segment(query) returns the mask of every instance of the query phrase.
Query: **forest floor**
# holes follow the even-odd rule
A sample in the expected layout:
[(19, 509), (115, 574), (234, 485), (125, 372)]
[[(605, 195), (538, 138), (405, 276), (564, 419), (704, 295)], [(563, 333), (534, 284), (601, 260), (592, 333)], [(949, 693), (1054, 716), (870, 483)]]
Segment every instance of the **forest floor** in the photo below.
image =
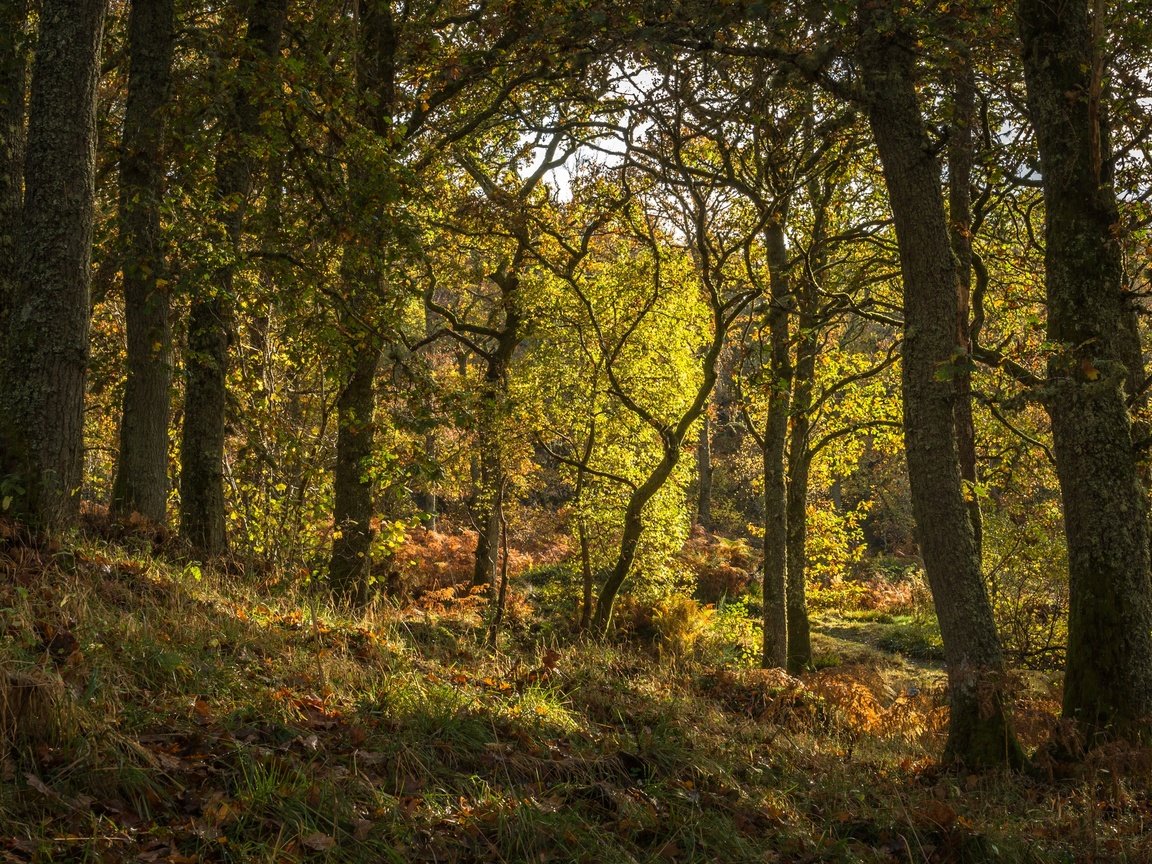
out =
[[(86, 539), (51, 552), (0, 543), (0, 862), (858, 862), (1152, 862), (1152, 782), (1131, 770), (1135, 753), (1105, 752), (1071, 776), (945, 773), (936, 763), (946, 711), (938, 662), (890, 653), (881, 646), (912, 623), (829, 613), (813, 622), (818, 671), (800, 680), (723, 661), (726, 631), (713, 628), (678, 653), (638, 638), (604, 645), (565, 637), (524, 592), (514, 591), (498, 652), (484, 648), (486, 598), (448, 586), (398, 608), (385, 604), (351, 618), (316, 601), (305, 587), (284, 587), (163, 562), (146, 543), (119, 545)], [(1054, 728), (1055, 693), (1038, 679), (1021, 685), (1015, 716), (1024, 742), (1034, 750)]]

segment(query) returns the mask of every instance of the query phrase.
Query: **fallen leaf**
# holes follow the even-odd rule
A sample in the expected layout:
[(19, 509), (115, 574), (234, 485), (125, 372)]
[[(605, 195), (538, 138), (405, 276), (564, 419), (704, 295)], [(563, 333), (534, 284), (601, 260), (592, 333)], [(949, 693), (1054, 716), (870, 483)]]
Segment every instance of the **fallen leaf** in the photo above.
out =
[(26, 773), (25, 778), (31, 788), (45, 796), (54, 799), (59, 797), (55, 791), (32, 773)]
[(305, 846), (315, 851), (326, 851), (332, 849), (336, 844), (335, 838), (325, 834), (318, 832), (302, 838), (300, 842)]

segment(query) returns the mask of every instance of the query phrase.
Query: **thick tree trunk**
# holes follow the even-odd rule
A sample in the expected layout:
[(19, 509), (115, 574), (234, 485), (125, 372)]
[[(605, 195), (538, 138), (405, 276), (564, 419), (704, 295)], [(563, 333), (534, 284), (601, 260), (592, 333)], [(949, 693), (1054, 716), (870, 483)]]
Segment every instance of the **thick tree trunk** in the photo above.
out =
[(958, 294), (957, 342), (964, 355), (961, 363), (956, 364), (955, 375), (956, 391), (955, 416), (961, 475), (965, 485), (965, 497), (978, 557), (982, 561), (983, 530), (981, 506), (977, 491), (978, 478), (975, 431), (972, 403), (970, 300), (972, 272), (972, 245), (971, 180), (975, 151), (975, 112), (976, 84), (971, 60), (966, 51), (957, 58), (953, 76), (953, 113), (948, 151), (950, 239), (953, 253), (956, 257)]
[(1020, 0), (1018, 9), (1029, 110), (1039, 145), (1046, 213), (1045, 240), (1049, 340), (1059, 348), (1049, 361), (1047, 403), (1063, 500), (1070, 569), (1069, 633), (1063, 707), (1065, 716), (1077, 722), (1089, 746), (1111, 737), (1149, 738), (1152, 713), (1152, 594), (1145, 506), (1125, 396), (1125, 314), (1115, 193), (1103, 176), (1100, 94), (1099, 35), (1093, 33), (1086, 0)]
[(132, 0), (129, 21), (129, 80), (120, 161), (119, 213), (121, 255), (127, 325), (127, 370), (120, 435), (120, 454), (112, 493), (111, 514), (122, 517), (137, 513), (158, 524), (165, 522), (168, 494), (168, 431), (172, 369), (172, 341), (160, 211), (165, 188), (165, 110), (169, 100), (175, 19), (173, 0)]
[[(16, 239), (20, 222), (25, 132), (24, 127), (28, 15), (27, 0), (13, 0), (0, 8), (0, 335), (7, 335), (7, 324), (16, 288)], [(0, 351), (0, 393), (3, 388), (3, 357)], [(6, 473), (4, 466), (0, 462), (0, 473)]]
[(191, 300), (188, 330), (185, 401), (181, 452), (180, 533), (195, 551), (207, 558), (227, 551), (223, 478), (227, 366), (233, 319), (234, 276), (248, 203), (254, 184), (262, 98), (255, 94), (268, 90), (267, 73), (279, 53), (288, 0), (253, 0), (237, 74), (238, 83), (228, 112), (222, 120), (222, 131), (216, 161), (216, 195), (220, 208), (220, 229), (232, 260), (219, 269), (211, 281), (198, 287)]
[(72, 524), (77, 516), (83, 469), (83, 408), (90, 314), (89, 285), (92, 240), (96, 133), (96, 93), (105, 5), (104, 0), (43, 0), (40, 10), (40, 32), (32, 78), (25, 169), (25, 194), (18, 243), (18, 277), (12, 301), (6, 345), (8, 377), (5, 383), (3, 460), (19, 477), (24, 490), (13, 510), (35, 528), (51, 530)]
[(923, 123), (914, 86), (914, 37), (906, 31), (889, 3), (879, 0), (860, 9), (861, 34), (858, 52), (869, 117), (881, 159), (895, 222), (904, 286), (903, 396), (906, 451), (913, 507), (922, 555), (940, 624), (948, 670), (951, 709), (945, 760), (962, 762), (972, 768), (1021, 763), (1022, 753), (1009, 726), (1001, 649), (982, 578), (960, 476), (955, 419), (956, 388), (951, 375), (961, 349), (957, 342), (957, 277), (949, 239), (938, 170)]
[(787, 547), (788, 537), (787, 514), (787, 481), (785, 460), (791, 404), (792, 372), (789, 341), (789, 317), (792, 307), (790, 281), (786, 271), (787, 263), (783, 218), (781, 214), (765, 233), (771, 285), (767, 317), (771, 344), (769, 402), (764, 434), (763, 463), (764, 494), (763, 583), (763, 630), (762, 665), (766, 668), (784, 668), (787, 664)]

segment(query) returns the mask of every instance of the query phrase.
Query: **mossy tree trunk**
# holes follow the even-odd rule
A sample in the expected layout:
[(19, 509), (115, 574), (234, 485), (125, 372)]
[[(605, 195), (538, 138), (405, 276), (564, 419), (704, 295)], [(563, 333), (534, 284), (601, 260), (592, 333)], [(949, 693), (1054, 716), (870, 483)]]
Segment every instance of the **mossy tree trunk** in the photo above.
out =
[(161, 206), (165, 188), (165, 112), (169, 101), (175, 18), (173, 0), (132, 0), (129, 16), (129, 77), (120, 159), (119, 209), (121, 266), (123, 277), (127, 334), (127, 370), (120, 433), (120, 450), (112, 493), (111, 514), (122, 517), (137, 513), (160, 525), (165, 521), (169, 489), (168, 472), (168, 433), (172, 371), (172, 342), (163, 237), (161, 231)]
[(972, 214), (971, 181), (975, 155), (975, 115), (976, 87), (974, 71), (968, 51), (962, 48), (952, 71), (952, 119), (947, 157), (949, 174), (949, 225), (951, 245), (957, 264), (957, 342), (963, 354), (962, 362), (956, 364), (954, 379), (956, 386), (955, 418), (961, 475), (965, 485), (965, 498), (978, 558), (982, 560), (983, 524), (978, 488), (979, 482), (972, 394), (970, 312), (972, 272)]
[(2, 460), (24, 491), (13, 500), (13, 511), (36, 529), (52, 530), (72, 525), (77, 518), (83, 469), (83, 410), (90, 316), (90, 267), (92, 247), (95, 170), (97, 84), (105, 8), (105, 0), (43, 0), (39, 12), (40, 29), (32, 75), (24, 179), (24, 198), (16, 241), (17, 278), (11, 296), (8, 330), (4, 342), (6, 377), (3, 394)]
[(243, 229), (260, 159), (261, 112), (268, 93), (273, 89), (268, 76), (279, 54), (288, 0), (252, 0), (236, 76), (237, 84), (223, 117), (215, 167), (215, 194), (220, 212), (218, 223), (225, 262), (208, 281), (196, 286), (191, 299), (187, 338), (185, 399), (180, 460), (180, 534), (197, 553), (207, 558), (227, 552), (223, 466), (225, 440), (226, 380), (233, 323), (234, 279), (241, 252)]
[[(807, 502), (811, 461), (809, 445), (816, 359), (819, 351), (819, 334), (814, 316), (805, 309), (815, 304), (815, 296), (800, 299), (797, 320), (798, 333), (791, 419), (788, 441), (787, 536), (787, 671), (797, 676), (811, 665), (812, 653), (809, 621), (806, 600)], [(799, 295), (809, 293), (800, 288)]]
[(786, 456), (793, 373), (789, 340), (789, 315), (793, 309), (784, 232), (785, 206), (767, 228), (765, 238), (770, 277), (767, 319), (770, 341), (770, 351), (768, 407), (763, 436), (764, 524), (762, 576), (763, 623), (762, 666), (766, 668), (784, 668), (787, 664), (787, 488)]
[(472, 507), (477, 533), (472, 582), (473, 586), (492, 584), (496, 578), (500, 544), (501, 516), (499, 504), (505, 482), (500, 427), (506, 400), (508, 368), (522, 337), (522, 315), (519, 308), (519, 278), (514, 271), (498, 272), (491, 276), (499, 288), (503, 322), (499, 329), (491, 329), (487, 335), (493, 344), (484, 354), (485, 371), (480, 398), (477, 438), (477, 451), (479, 463), (478, 485)]
[[(353, 241), (344, 247), (345, 265), (342, 270), (347, 309), (342, 321), (347, 338), (343, 349), (348, 370), (338, 403), (338, 432), (334, 486), (334, 535), (329, 566), (329, 585), (334, 595), (357, 605), (367, 600), (371, 573), (375, 482), (372, 469), (376, 405), (375, 379), (384, 348), (380, 310), (385, 285), (379, 250), (390, 241), (380, 230), (365, 227), (376, 222), (378, 213), (386, 207), (377, 194), (390, 186), (390, 178), (372, 175), (362, 166), (351, 167), (348, 194)], [(384, 141), (391, 128), (395, 106), (396, 35), (390, 4), (381, 0), (364, 0), (357, 8), (356, 100), (358, 122)]]
[(956, 266), (950, 246), (939, 171), (921, 116), (914, 81), (915, 40), (895, 4), (877, 0), (859, 9), (860, 39), (857, 50), (869, 119), (879, 152), (895, 222), (904, 288), (904, 322), (902, 382), (906, 450), (913, 508), (921, 552), (941, 629), (950, 687), (950, 717), (945, 759), (975, 768), (1021, 764), (1022, 753), (1009, 724), (1002, 652), (983, 582), (973, 532), (963, 492), (955, 422), (956, 389), (952, 374), (963, 351), (957, 340), (958, 292)]
[(329, 565), (329, 586), (332, 594), (344, 602), (360, 605), (367, 600), (371, 565), (371, 547), (374, 535), (372, 527), (374, 485), (371, 474), (372, 447), (374, 438), (375, 382), (380, 350), (375, 338), (370, 337), (342, 388), (337, 405), (338, 427), (334, 481), (334, 534)]
[[(5, 335), (17, 277), (16, 266), (16, 238), (19, 226), (22, 195), (25, 131), (24, 124), (27, 78), (27, 45), (28, 13), (27, 0), (12, 0), (0, 7), (0, 335)], [(3, 387), (3, 358), (0, 356), (0, 393)], [(0, 462), (0, 474), (7, 473)]]
[(1045, 253), (1049, 341), (1057, 346), (1048, 366), (1048, 409), (1063, 500), (1070, 570), (1070, 599), (1063, 713), (1078, 724), (1088, 746), (1110, 737), (1149, 738), (1152, 713), (1152, 596), (1146, 511), (1124, 387), (1129, 374), (1125, 353), (1126, 317), (1115, 193), (1105, 177), (1103, 151), (1106, 126), (1101, 107), (1103, 31), (1099, 7), (1092, 16), (1087, 0), (1019, 0), (1018, 10), (1029, 111), (1039, 147), (1045, 205)]

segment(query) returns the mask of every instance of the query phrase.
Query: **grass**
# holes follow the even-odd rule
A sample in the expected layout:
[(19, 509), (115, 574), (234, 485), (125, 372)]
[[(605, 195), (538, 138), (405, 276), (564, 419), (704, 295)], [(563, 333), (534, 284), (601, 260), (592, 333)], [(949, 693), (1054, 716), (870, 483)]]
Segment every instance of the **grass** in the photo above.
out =
[[(662, 658), (649, 646), (535, 640), (537, 610), (520, 608), (496, 653), (483, 649), (483, 601), (439, 593), (401, 610), (382, 605), (352, 617), (300, 591), (262, 598), (241, 578), (206, 572), (200, 577), (119, 547), (79, 539), (61, 556), (21, 549), (0, 550), (0, 607), (5, 613), (0, 669), (4, 690), (0, 782), (0, 857), (6, 861), (333, 862), (1048, 862), (1152, 860), (1148, 787), (1100, 769), (1061, 785), (1018, 777), (946, 775), (932, 761), (942, 744), (942, 694), (898, 658), (819, 635), (837, 663), (801, 681), (777, 673), (706, 661), (727, 656), (717, 640), (702, 639), (695, 657)], [(1019, 716), (1030, 744), (1040, 743), (1053, 705), (1051, 695), (1030, 694)]]
[(934, 618), (907, 616), (892, 616), (886, 627), (881, 632), (877, 640), (877, 646), (884, 650), (917, 660), (942, 662), (944, 658), (942, 640), (938, 624)]

